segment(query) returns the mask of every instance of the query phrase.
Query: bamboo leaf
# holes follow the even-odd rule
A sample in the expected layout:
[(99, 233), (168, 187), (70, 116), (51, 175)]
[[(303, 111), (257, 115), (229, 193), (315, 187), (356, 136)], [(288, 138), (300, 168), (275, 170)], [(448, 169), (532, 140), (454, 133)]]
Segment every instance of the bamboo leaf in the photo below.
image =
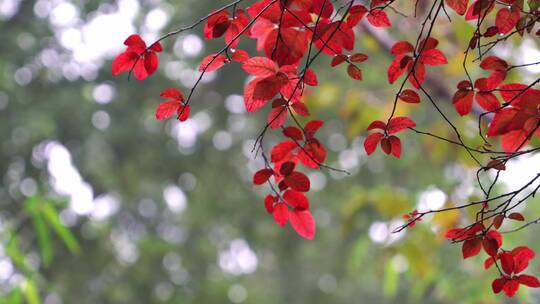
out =
[(58, 214), (55, 208), (50, 204), (44, 204), (42, 208), (42, 213), (45, 219), (55, 232), (60, 238), (69, 250), (73, 253), (79, 253), (80, 249), (79, 245), (76, 239), (69, 229), (62, 223)]

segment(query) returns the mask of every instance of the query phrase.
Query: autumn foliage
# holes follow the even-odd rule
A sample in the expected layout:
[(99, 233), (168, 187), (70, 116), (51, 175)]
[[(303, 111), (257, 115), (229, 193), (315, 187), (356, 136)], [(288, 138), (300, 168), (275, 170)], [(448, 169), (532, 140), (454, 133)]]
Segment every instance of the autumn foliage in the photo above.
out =
[[(201, 74), (220, 69), (229, 64), (238, 64), (250, 79), (244, 89), (244, 101), (247, 112), (254, 112), (266, 108), (269, 112), (263, 131), (255, 143), (266, 165), (253, 175), (252, 181), (255, 186), (266, 185), (269, 192), (264, 201), (264, 207), (278, 225), (283, 227), (288, 223), (303, 238), (314, 239), (316, 227), (307, 193), (310, 189), (309, 170), (321, 169), (340, 170), (325, 165), (327, 151), (316, 135), (325, 122), (313, 118), (303, 125), (297, 116), (310, 117), (309, 106), (304, 98), (310, 87), (319, 86), (317, 72), (310, 67), (316, 59), (327, 60), (329, 69), (346, 64), (346, 73), (350, 78), (360, 81), (369, 56), (358, 50), (359, 26), (383, 28), (392, 27), (393, 0), (375, 0), (364, 6), (355, 1), (346, 1), (340, 6), (332, 0), (258, 0), (240, 8), (244, 1), (238, 0), (211, 13), (193, 26), (172, 32), (148, 46), (138, 35), (129, 36), (125, 42), (126, 50), (114, 59), (111, 70), (114, 76), (127, 71), (141, 81), (156, 71), (162, 40), (203, 23), (203, 34), (206, 39), (223, 39), (224, 48), (205, 57), (198, 68)], [(435, 73), (438, 66), (447, 64), (447, 57), (438, 47), (439, 42), (433, 35), (437, 19), (449, 14), (453, 18), (463, 18), (477, 29), (464, 47), (466, 56), (478, 56), (478, 67), (484, 75), (473, 80), (465, 67), (462, 81), (456, 84), (451, 102), (459, 116), (473, 115), (487, 124), (487, 130), (478, 130), (486, 144), (480, 148), (470, 147), (461, 140), (441, 139), (464, 148), (479, 165), (479, 172), (505, 170), (508, 160), (533, 150), (526, 147), (533, 136), (540, 136), (540, 91), (534, 88), (540, 80), (529, 83), (506, 82), (508, 72), (519, 67), (490, 53), (494, 45), (505, 42), (508, 37), (539, 36), (532, 30), (540, 18), (539, 0), (474, 0), (429, 0), (430, 8), (425, 16), (415, 16), (423, 21), (416, 41), (396, 41), (389, 51), (392, 61), (385, 63), (388, 72), (382, 76), (397, 88), (392, 113), (384, 120), (376, 120), (367, 126), (368, 133), (363, 143), (368, 156), (379, 150), (396, 158), (401, 157), (403, 136), (407, 131), (437, 137), (431, 133), (416, 131), (417, 124), (409, 117), (394, 116), (397, 106), (420, 107), (423, 103), (437, 106), (425, 85), (431, 73)], [(494, 196), (480, 184), (485, 196), (484, 200), (440, 210), (415, 210), (404, 216), (406, 223), (401, 229), (412, 227), (427, 214), (480, 206), (475, 223), (446, 232), (446, 239), (461, 243), (464, 260), (485, 252), (485, 268), (495, 268), (498, 274), (492, 284), (494, 293), (502, 292), (512, 297), (520, 286), (540, 287), (537, 277), (523, 273), (535, 254), (529, 247), (506, 248), (499, 229), (504, 221), (525, 221), (524, 215), (510, 210), (526, 200), (513, 201), (517, 194), (526, 191), (526, 187), (501, 196)], [(191, 95), (198, 82), (187, 98), (176, 88), (165, 89), (160, 96), (165, 99), (157, 106), (155, 115), (158, 120), (175, 116), (180, 122), (189, 119)], [(273, 129), (284, 138), (268, 151), (263, 147), (264, 133)], [(250, 52), (236, 48), (241, 39), (252, 39), (256, 51)], [(500, 139), (502, 150), (493, 149), (486, 138)], [(477, 153), (490, 155), (490, 162), (484, 166), (476, 157)], [(457, 131), (448, 118), (437, 108), (445, 120)]]

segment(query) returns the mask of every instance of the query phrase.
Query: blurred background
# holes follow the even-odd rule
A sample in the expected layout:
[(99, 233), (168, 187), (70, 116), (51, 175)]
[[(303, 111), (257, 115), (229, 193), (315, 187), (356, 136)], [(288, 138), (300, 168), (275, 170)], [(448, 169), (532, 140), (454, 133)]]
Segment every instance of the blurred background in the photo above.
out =
[[(308, 172), (313, 184), (309, 196), (318, 226), (315, 241), (302, 240), (290, 227), (279, 228), (263, 208), (264, 189), (251, 186), (252, 173), (262, 165), (251, 151), (269, 108), (246, 116), (241, 95), (246, 78), (237, 64), (206, 75), (193, 100), (191, 117), (186, 123), (156, 121), (153, 115), (161, 90), (172, 85), (186, 92), (198, 77), (197, 68), (201, 58), (222, 48), (222, 41), (202, 41), (202, 27), (165, 41), (158, 72), (144, 82), (128, 81), (126, 73), (113, 79), (110, 72), (111, 59), (123, 49), (122, 43), (128, 35), (139, 32), (148, 43), (168, 31), (189, 24), (227, 1), (193, 0), (174, 1), (146, 0), (95, 1), (41, 0), (0, 0), (0, 303), (367, 303), (539, 303), (540, 292), (523, 287), (512, 301), (492, 294), (490, 284), (498, 272), (482, 269), (484, 255), (462, 261), (460, 245), (451, 245), (442, 237), (445, 230), (470, 221), (474, 210), (433, 215), (406, 232), (391, 234), (392, 229), (403, 223), (401, 215), (417, 208), (424, 210), (461, 204), (480, 196), (474, 178), (475, 167), (463, 149), (411, 133), (402, 134), (403, 156), (398, 160), (379, 152), (367, 159), (362, 144), (368, 122), (388, 116), (395, 88), (387, 84), (386, 69), (391, 59), (384, 44), (391, 40), (416, 39), (418, 21), (390, 13), (395, 26), (391, 31), (365, 31), (359, 27), (355, 50), (371, 56), (362, 66), (364, 81), (349, 80), (344, 67), (330, 68), (330, 58), (321, 58), (316, 65), (320, 86), (312, 90), (307, 102), (313, 115), (327, 122), (317, 136), (329, 149), (329, 164), (352, 172), (350, 176), (325, 170)], [(456, 117), (449, 101), (456, 84), (464, 77), (460, 61), (473, 28), (457, 17), (451, 23), (443, 19), (435, 32), (450, 64), (427, 71), (439, 76), (430, 82), (436, 101), (464, 132), (465, 140), (473, 146), (480, 144), (475, 120)], [(452, 138), (453, 134), (425, 100), (419, 105), (400, 104), (397, 113), (411, 115), (421, 129)], [(495, 52), (513, 64), (539, 61), (538, 40), (527, 38), (512, 40)], [(513, 190), (526, 182), (540, 162), (535, 156), (508, 165), (497, 191)], [(538, 251), (538, 226), (504, 238), (506, 247), (526, 244)], [(513, 69), (509, 81), (526, 81), (538, 76), (539, 68)], [(538, 217), (540, 206), (532, 201), (524, 214), (528, 220)], [(403, 1), (395, 7), (405, 14), (413, 16), (413, 2)], [(246, 38), (239, 47), (253, 51), (254, 42)], [(280, 138), (269, 134), (264, 145), (268, 148)], [(540, 275), (540, 264), (534, 260), (529, 272)], [(420, 0), (420, 12), (429, 3)], [(473, 68), (473, 79), (482, 73)]]

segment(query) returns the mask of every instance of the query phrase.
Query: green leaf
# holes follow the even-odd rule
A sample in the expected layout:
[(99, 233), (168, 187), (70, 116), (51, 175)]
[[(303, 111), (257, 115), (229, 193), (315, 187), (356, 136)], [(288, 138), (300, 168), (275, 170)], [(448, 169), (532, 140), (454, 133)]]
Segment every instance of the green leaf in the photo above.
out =
[(396, 295), (398, 287), (399, 281), (399, 274), (396, 270), (395, 263), (396, 263), (394, 259), (393, 259), (386, 264), (384, 272), (383, 289), (383, 293), (385, 296), (392, 297), (392, 298)]
[(34, 224), (34, 227), (37, 237), (40, 254), (43, 260), (44, 265), (49, 265), (52, 260), (53, 254), (53, 249), (51, 243), (50, 237), (50, 233), (43, 217), (39, 213), (35, 213), (31, 216)]
[(52, 247), (50, 241), (50, 235), (48, 229), (44, 220), (40, 214), (40, 208), (41, 200), (36, 196), (27, 199), (24, 204), (25, 208), (27, 212), (31, 217), (36, 235), (40, 254), (44, 264), (48, 265), (52, 259)]
[(23, 271), (27, 273), (31, 273), (32, 271), (28, 265), (27, 264), (25, 257), (21, 251), (20, 250), (18, 242), (17, 235), (16, 234), (11, 232), (9, 238), (8, 243), (7, 241), (6, 252), (7, 254), (16, 266)]
[(59, 216), (55, 208), (50, 204), (44, 204), (42, 207), (42, 213), (44, 217), (47, 222), (61, 239), (64, 243), (71, 253), (79, 253), (80, 249), (78, 242), (69, 229), (65, 227), (61, 221)]
[(32, 280), (26, 280), (23, 285), (26, 300), (28, 304), (40, 304), (41, 302), (40, 298), (39, 293), (35, 284)]
[(22, 293), (20, 289), (18, 288), (13, 288), (5, 298), (0, 298), (0, 304), (22, 304)]

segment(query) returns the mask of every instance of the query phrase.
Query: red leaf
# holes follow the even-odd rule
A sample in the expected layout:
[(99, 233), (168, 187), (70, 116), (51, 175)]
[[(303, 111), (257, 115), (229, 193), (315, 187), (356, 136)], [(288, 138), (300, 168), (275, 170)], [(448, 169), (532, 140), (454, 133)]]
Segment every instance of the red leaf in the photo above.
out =
[(527, 139), (528, 132), (524, 130), (514, 130), (502, 135), (502, 142), (501, 146), (504, 151), (510, 153), (516, 152), (520, 149), (527, 145), (529, 139)]
[(316, 31), (318, 35), (318, 39), (314, 40), (316, 47), (329, 55), (342, 54), (343, 49), (352, 50), (354, 47), (355, 38), (354, 33), (351, 28), (347, 23), (340, 23), (339, 21), (331, 22), (324, 20), (320, 21)]
[(306, 135), (308, 138), (312, 138), (315, 133), (324, 125), (324, 121), (320, 120), (312, 120), (305, 124), (304, 128), (305, 133), (306, 131)]
[(531, 249), (525, 246), (521, 246), (513, 249), (511, 253), (512, 253), (513, 259), (513, 270), (515, 274), (517, 274), (521, 272), (527, 268), (530, 260), (535, 257), (535, 253)]
[(270, 128), (274, 129), (278, 128), (283, 125), (288, 114), (288, 112), (286, 108), (282, 107), (275, 107), (273, 108), (272, 108), (268, 116), (267, 121), (270, 127)]
[(319, 164), (324, 162), (327, 153), (323, 145), (317, 141), (312, 139), (309, 143), (305, 144), (303, 148), (299, 150), (298, 157), (304, 166), (316, 169), (319, 167)]
[(204, 37), (207, 39), (217, 38), (222, 36), (228, 29), (231, 23), (229, 19), (229, 12), (225, 10), (221, 10), (223, 11), (216, 12), (208, 18), (206, 23), (204, 27)]
[(394, 134), (399, 132), (405, 129), (416, 126), (416, 124), (414, 121), (407, 117), (395, 117), (390, 120), (390, 121), (388, 125), (387, 132), (390, 134)]
[(350, 61), (355, 62), (363, 62), (367, 60), (368, 59), (368, 55), (360, 53), (356, 53), (358, 54), (355, 54), (350, 57)]
[(139, 35), (135, 34), (132, 34), (134, 35), (130, 35), (124, 42), (124, 46), (125, 45), (129, 47), (135, 47), (139, 48), (143, 50), (146, 48), (146, 44)]
[(540, 282), (536, 277), (529, 275), (527, 275), (523, 274), (525, 275), (520, 275), (518, 278), (518, 282), (529, 287), (537, 288), (540, 287)]
[(485, 237), (486, 239), (495, 240), (497, 248), (500, 248), (502, 245), (502, 236), (498, 231), (494, 230), (491, 230), (487, 232)]
[(406, 58), (410, 59), (410, 57), (404, 57), (400, 55), (395, 58), (394, 59), (391, 63), (387, 71), (388, 80), (391, 85), (393, 83), (405, 72), (406, 68), (401, 66), (402, 60), (404, 60), (404, 58)]
[(281, 83), (277, 77), (270, 77), (262, 79), (259, 78), (255, 79), (248, 83), (244, 90), (244, 101), (246, 108), (247, 112), (253, 112), (257, 110), (263, 106), (274, 96), (278, 93), (281, 86)]
[(291, 154), (290, 153), (296, 148), (297, 148), (297, 144), (294, 141), (288, 140), (281, 142), (276, 145), (272, 148), (271, 155), (271, 161), (275, 163), (281, 161)]
[(169, 118), (177, 111), (181, 104), (181, 103), (175, 100), (170, 100), (160, 103), (159, 105), (156, 109), (155, 115), (156, 119), (161, 120)]
[(337, 55), (335, 56), (334, 56), (331, 62), (331, 66), (334, 67), (346, 61), (347, 60), (347, 56), (343, 55)]
[(158, 66), (158, 58), (155, 52), (147, 52), (144, 57), (144, 66), (148, 74), (151, 74), (157, 70)]
[(406, 41), (399, 41), (394, 44), (391, 49), (391, 53), (394, 55), (401, 55), (407, 53), (413, 52), (414, 50), (414, 46), (410, 43)]
[(400, 93), (399, 98), (403, 101), (409, 103), (420, 103), (420, 96), (413, 90), (409, 89), (405, 89)]
[(472, 90), (472, 85), (470, 81), (466, 80), (462, 80), (457, 84), (457, 88), (461, 90)]
[(282, 203), (279, 203), (275, 205), (275, 206), (272, 213), (275, 222), (282, 227), (285, 226), (290, 216), (288, 208), (286, 204)]
[(518, 8), (514, 6), (511, 10), (507, 8), (503, 8), (499, 10), (496, 16), (495, 23), (501, 34), (505, 34), (511, 31), (515, 27), (518, 22), (520, 18), (520, 13)]
[(493, 221), (493, 225), (495, 229), (499, 229), (503, 222), (504, 218), (504, 216), (500, 214), (496, 216)]
[(365, 15), (367, 13), (367, 9), (362, 5), (354, 5), (350, 10), (347, 19), (347, 23), (352, 27), (358, 24)]
[(349, 64), (347, 68), (347, 72), (350, 77), (356, 80), (362, 80), (362, 74), (360, 69), (354, 65), (353, 64)]
[(249, 59), (242, 65), (242, 69), (246, 72), (252, 75), (263, 78), (273, 76), (276, 74), (276, 66), (275, 62), (265, 57), (253, 57)]
[(245, 62), (250, 58), (248, 53), (246, 51), (242, 50), (235, 50), (232, 55), (231, 58), (233, 61), (237, 62), (241, 62), (241, 63)]
[(228, 29), (225, 33), (224, 38), (225, 42), (232, 48), (236, 48), (236, 47), (240, 40), (238, 38), (240, 34), (249, 23), (249, 20), (242, 9), (237, 9), (235, 13), (236, 17), (232, 20), (231, 24)]
[(480, 64), (480, 67), (485, 70), (502, 71), (506, 70), (508, 66), (508, 64), (503, 60), (496, 56), (489, 56), (484, 58)]
[(310, 36), (308, 31), (301, 31), (288, 27), (281, 27), (279, 31), (279, 40), (278, 37), (278, 27), (272, 30), (264, 37), (264, 48), (266, 56), (277, 62), (279, 66), (290, 65), (297, 64), (304, 56), (308, 48)]
[(488, 168), (492, 168), (497, 170), (502, 171), (506, 170), (506, 168), (505, 164), (501, 160), (493, 159), (485, 166)]
[(253, 177), (253, 184), (258, 185), (260, 185), (266, 183), (268, 180), (273, 174), (273, 170), (268, 168), (264, 168), (266, 169), (262, 169), (256, 172)]
[(514, 269), (514, 260), (513, 255), (507, 252), (504, 252), (499, 255), (499, 257), (501, 262), (501, 266), (503, 270), (506, 274), (510, 275), (513, 273)]
[(506, 279), (503, 277), (502, 277), (495, 279), (492, 283), (492, 289), (495, 294), (497, 294), (501, 292), (506, 282)]
[(497, 241), (493, 239), (489, 239), (485, 238), (487, 239), (482, 240), (482, 245), (484, 249), (484, 250), (488, 255), (493, 257), (497, 255), (498, 249)]
[(309, 240), (313, 240), (315, 233), (315, 222), (309, 210), (298, 210), (296, 209), (290, 212), (289, 218), (291, 225), (296, 232), (302, 237)]
[(512, 214), (508, 215), (508, 218), (518, 221), (524, 221), (525, 219), (521, 213), (517, 213), (518, 212), (514, 213), (510, 213)]
[(464, 15), (467, 9), (468, 1), (470, 0), (445, 0), (445, 3), (454, 10), (457, 14), (462, 15)]
[(460, 89), (454, 94), (453, 99), (453, 104), (455, 108), (459, 115), (463, 116), (466, 115), (471, 112), (473, 103), (474, 91), (470, 90), (462, 90)]
[(269, 214), (272, 214), (274, 209), (274, 203), (278, 201), (278, 199), (276, 196), (268, 195), (265, 198), (265, 200), (264, 205), (265, 203), (265, 208)]
[(399, 158), (400, 158), (401, 152), (401, 142), (399, 138), (393, 135), (388, 138), (391, 146), (391, 153), (394, 157)]
[(291, 106), (295, 113), (302, 116), (308, 116), (310, 115), (308, 109), (304, 103), (300, 102), (296, 102), (291, 105)]
[[(419, 62), (414, 66), (414, 69), (410, 75), (408, 77), (409, 82), (416, 88), (419, 89), (425, 78), (425, 66), (423, 63)], [(409, 66), (410, 70), (411, 66)]]
[(391, 23), (386, 13), (382, 10), (371, 10), (367, 16), (367, 18), (370, 24), (376, 27), (386, 28), (391, 26)]
[(280, 172), (280, 174), (285, 175), (283, 176), (290, 175), (294, 170), (296, 165), (295, 163), (291, 161), (287, 161), (282, 164), (279, 170)]
[(453, 241), (459, 241), (464, 240), (471, 236), (475, 234), (471, 232), (471, 229), (458, 228), (454, 228), (447, 231), (445, 235), (446, 238)]
[(186, 121), (189, 117), (190, 111), (190, 106), (188, 105), (182, 105), (178, 108), (177, 113), (177, 117), (180, 122)]
[(367, 155), (371, 155), (376, 149), (377, 146), (381, 140), (384, 136), (382, 133), (373, 133), (368, 136), (364, 142), (364, 147), (367, 154)]
[(310, 68), (309, 68), (305, 71), (304, 78), (304, 82), (306, 85), (313, 86), (317, 86), (318, 84), (317, 76), (314, 71)]
[(484, 269), (488, 269), (495, 263), (495, 259), (492, 257), (488, 257), (484, 262)]
[(499, 29), (495, 26), (491, 26), (487, 28), (483, 35), (485, 37), (492, 37), (499, 33)]
[(491, 88), (495, 88), (497, 87), (505, 80), (507, 71), (505, 70), (501, 70), (503, 71), (496, 71), (492, 72), (490, 76), (487, 79), (487, 87)]
[(387, 155), (391, 153), (391, 146), (390, 142), (388, 138), (383, 138), (380, 143), (381, 147), (381, 148), (386, 155), (387, 153)]
[(506, 108), (496, 112), (490, 124), (487, 132), (487, 136), (495, 136), (504, 134), (508, 132), (508, 127), (514, 118), (516, 114), (515, 109)]
[(302, 131), (299, 128), (292, 126), (288, 127), (286, 127), (283, 131), (283, 133), (285, 136), (298, 141), (302, 141), (303, 139), (303, 135)]
[(138, 54), (132, 51), (127, 51), (120, 54), (116, 57), (115, 58), (112, 63), (112, 75), (115, 76), (123, 72), (129, 71), (133, 66), (138, 57)]
[(379, 120), (375, 120), (377, 121), (373, 121), (368, 127), (367, 130), (380, 129), (384, 130), (386, 127), (386, 123), (383, 122)]
[(214, 71), (224, 66), (228, 61), (227, 57), (225, 55), (221, 54), (217, 55), (216, 54), (212, 54), (207, 56), (202, 60), (198, 70), (201, 72), (209, 72)]
[(152, 44), (149, 49), (152, 51), (156, 52), (160, 52), (162, 51), (162, 47), (160, 43), (159, 42), (155, 42), (157, 43)]
[(283, 78), (276, 76), (273, 76), (261, 79), (260, 78), (256, 79), (253, 94), (253, 98), (267, 101), (279, 93), (280, 89), (283, 84)]
[(217, 38), (223, 36), (227, 30), (228, 30), (231, 24), (231, 21), (229, 20), (227, 16), (222, 16), (222, 18), (217, 22), (213, 28), (211, 35), (209, 38)]
[(447, 59), (443, 53), (440, 50), (436, 49), (429, 49), (423, 51), (420, 57), (420, 60), (422, 63), (434, 66), (447, 64)]
[(284, 201), (293, 207), (301, 209), (309, 209), (309, 202), (306, 196), (301, 192), (296, 191), (292, 190), (286, 190), (283, 195), (283, 199), (286, 200)]
[(506, 84), (501, 86), (500, 89), (500, 93), (504, 101), (508, 102), (513, 101), (515, 101), (515, 99), (518, 95), (522, 96), (521, 91), (525, 90), (528, 86), (524, 84), (515, 83), (511, 83), (513, 84)]
[(134, 66), (133, 69), (133, 74), (137, 80), (143, 80), (149, 76), (149, 75), (145, 67), (144, 60), (143, 56), (142, 58), (141, 56), (140, 59), (136, 61)]
[(514, 279), (510, 279), (512, 280), (507, 280), (503, 287), (503, 290), (508, 297), (513, 297), (519, 288), (519, 284), (518, 280)]
[(499, 108), (500, 107), (500, 103), (493, 93), (486, 93), (478, 92), (475, 96), (478, 103), (482, 108), (488, 111), (493, 112)]
[(288, 104), (288, 101), (283, 98), (276, 98), (272, 103), (272, 108), (276, 108), (286, 106), (284, 105)]
[(182, 101), (184, 101), (184, 97), (181, 91), (180, 91), (175, 88), (168, 88), (166, 89), (160, 93), (160, 97), (169, 98), (175, 99), (181, 102)]
[(473, 3), (468, 9), (465, 16), (465, 20), (469, 21), (470, 20), (475, 20), (479, 18), (481, 16), (487, 16), (487, 15), (494, 7), (494, 1), (481, 0), (477, 0), (473, 2)]
[(471, 239), (464, 241), (462, 248), (462, 250), (463, 258), (466, 259), (473, 256), (477, 255), (480, 251), (482, 246), (482, 243), (480, 239), (476, 238), (475, 239)]
[(300, 172), (295, 171), (290, 174), (291, 175), (286, 176), (284, 180), (287, 185), (291, 188), (298, 191), (302, 192), (306, 192), (309, 191), (310, 187), (310, 182), (307, 176)]

